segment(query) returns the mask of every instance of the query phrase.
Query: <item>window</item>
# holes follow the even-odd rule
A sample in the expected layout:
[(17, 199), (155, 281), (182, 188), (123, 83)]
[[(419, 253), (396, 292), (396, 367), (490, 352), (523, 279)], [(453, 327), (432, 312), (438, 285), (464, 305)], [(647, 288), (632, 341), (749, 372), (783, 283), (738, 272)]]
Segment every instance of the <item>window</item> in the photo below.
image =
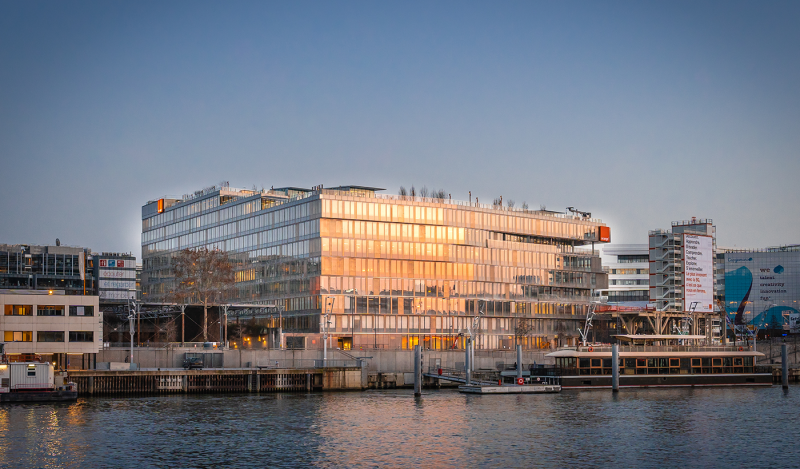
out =
[(32, 331), (4, 331), (4, 338), (5, 342), (32, 342)]
[(39, 305), (37, 308), (37, 316), (64, 316), (64, 305)]
[(694, 367), (700, 367), (701, 365), (701, 359), (699, 358), (692, 358), (691, 361), (691, 366)]
[(678, 358), (670, 358), (669, 361), (669, 366), (672, 367), (679, 367), (680, 365), (680, 359)]
[(93, 306), (70, 306), (69, 313), (70, 316), (93, 316)]
[(736, 366), (743, 366), (743, 359), (740, 357), (735, 357), (733, 360), (733, 365)]
[(636, 367), (642, 368), (646, 368), (647, 366), (647, 359), (641, 358), (637, 358), (636, 361)]
[(722, 365), (722, 358), (712, 358), (712, 366), (715, 367), (721, 367)]
[(4, 312), (6, 316), (16, 315), (25, 316), (32, 316), (32, 309), (33, 309), (31, 305), (5, 305)]
[(601, 367), (601, 359), (599, 358), (591, 358), (591, 367)]
[(93, 342), (93, 331), (69, 331), (69, 342)]
[(64, 331), (37, 331), (37, 342), (64, 342)]

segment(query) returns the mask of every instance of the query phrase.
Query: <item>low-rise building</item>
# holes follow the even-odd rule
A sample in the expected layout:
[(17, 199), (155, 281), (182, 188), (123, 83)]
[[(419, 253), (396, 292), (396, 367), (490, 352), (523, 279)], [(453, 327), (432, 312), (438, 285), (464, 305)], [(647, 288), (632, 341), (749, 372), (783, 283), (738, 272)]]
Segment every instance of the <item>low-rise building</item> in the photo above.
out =
[(0, 290), (0, 304), (3, 314), (0, 318), (0, 329), (4, 345), (4, 353), (9, 360), (18, 361), (29, 359), (32, 354), (39, 355), (42, 360), (54, 363), (57, 368), (72, 369), (83, 369), (94, 368), (97, 353), (102, 343), (103, 318), (99, 306), (99, 297), (94, 295), (68, 295), (60, 290)]

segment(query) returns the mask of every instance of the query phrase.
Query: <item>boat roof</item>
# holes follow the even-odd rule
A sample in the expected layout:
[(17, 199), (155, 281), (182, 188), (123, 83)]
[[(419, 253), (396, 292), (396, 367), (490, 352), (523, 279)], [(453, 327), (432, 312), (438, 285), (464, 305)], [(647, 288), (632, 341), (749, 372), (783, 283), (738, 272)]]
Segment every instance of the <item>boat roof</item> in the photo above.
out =
[[(765, 357), (763, 353), (746, 349), (741, 350), (718, 347), (701, 348), (677, 347), (673, 350), (668, 350), (672, 347), (644, 347), (638, 350), (626, 350), (622, 347), (619, 352), (619, 357), (639, 357), (643, 358), (650, 357), (717, 357), (750, 356)], [(592, 351), (586, 350), (560, 350), (547, 354), (546, 357), (559, 358), (597, 358), (612, 357), (611, 347), (591, 347)]]
[(626, 335), (614, 335), (617, 339), (625, 341), (646, 340), (646, 341), (665, 340), (703, 340), (707, 338), (705, 335), (681, 335), (677, 334), (673, 335), (659, 334), (630, 334)]

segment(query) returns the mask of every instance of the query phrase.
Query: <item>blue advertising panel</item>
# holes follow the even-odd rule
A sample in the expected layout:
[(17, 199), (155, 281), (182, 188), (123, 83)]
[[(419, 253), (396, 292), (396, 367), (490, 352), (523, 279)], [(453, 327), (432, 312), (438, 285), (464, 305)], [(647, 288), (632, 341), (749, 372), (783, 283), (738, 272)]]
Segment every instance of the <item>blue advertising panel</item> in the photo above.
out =
[(800, 251), (767, 251), (765, 252), (734, 252), (725, 254), (725, 292), (726, 310), (734, 324), (751, 324), (760, 328), (779, 329), (797, 329), (790, 332), (800, 332), (798, 304), (800, 297)]

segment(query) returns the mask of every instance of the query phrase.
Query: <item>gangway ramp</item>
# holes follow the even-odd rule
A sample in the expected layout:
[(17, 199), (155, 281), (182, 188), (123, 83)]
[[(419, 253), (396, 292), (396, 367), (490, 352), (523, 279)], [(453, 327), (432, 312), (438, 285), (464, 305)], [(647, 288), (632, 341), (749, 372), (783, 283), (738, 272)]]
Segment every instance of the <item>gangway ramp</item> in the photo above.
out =
[[(425, 377), (450, 381), (459, 383), (466, 384), (466, 378), (464, 370), (450, 369), (440, 368), (442, 369), (431, 370), (423, 374)], [(479, 385), (483, 386), (496, 385), (498, 381), (494, 380), (478, 379), (473, 375), (470, 380), (471, 384)], [(441, 370), (441, 375), (438, 371)]]

